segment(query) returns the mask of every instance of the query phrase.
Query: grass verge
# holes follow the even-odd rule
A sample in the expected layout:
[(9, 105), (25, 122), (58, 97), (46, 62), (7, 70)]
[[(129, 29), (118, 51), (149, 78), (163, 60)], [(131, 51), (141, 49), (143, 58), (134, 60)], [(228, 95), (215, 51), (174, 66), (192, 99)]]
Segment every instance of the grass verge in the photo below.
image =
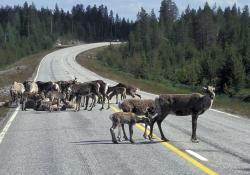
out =
[[(124, 83), (131, 84), (140, 88), (141, 90), (157, 94), (166, 93), (189, 93), (195, 91), (190, 88), (182, 87), (172, 84), (168, 82), (155, 82), (147, 80), (135, 79), (131, 74), (119, 71), (112, 68), (106, 66), (101, 62), (97, 59), (97, 53), (106, 48), (101, 46), (101, 48), (93, 49), (82, 53), (78, 55), (76, 59), (78, 63), (96, 73), (106, 78), (111, 79), (115, 81)], [(239, 115), (244, 116), (250, 118), (250, 103), (246, 103), (237, 98), (231, 98), (224, 95), (217, 95), (213, 104), (213, 108)]]

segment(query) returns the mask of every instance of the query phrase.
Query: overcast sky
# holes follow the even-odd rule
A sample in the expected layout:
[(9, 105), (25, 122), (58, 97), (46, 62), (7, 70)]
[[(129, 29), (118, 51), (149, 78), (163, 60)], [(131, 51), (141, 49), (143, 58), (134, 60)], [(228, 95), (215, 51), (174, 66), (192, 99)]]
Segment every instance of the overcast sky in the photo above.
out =
[[(98, 6), (102, 4), (106, 5), (110, 11), (111, 9), (116, 13), (118, 13), (120, 17), (123, 17), (128, 18), (134, 20), (136, 19), (136, 15), (140, 9), (142, 7), (146, 9), (149, 13), (154, 8), (155, 12), (159, 11), (160, 4), (162, 0), (26, 0), (28, 3), (34, 2), (37, 8), (45, 7), (49, 7), (50, 9), (54, 9), (56, 3), (58, 4), (59, 8), (70, 11), (73, 5), (80, 3), (84, 4), (85, 8), (88, 5), (92, 5), (96, 4)], [(250, 6), (250, 0), (174, 0), (176, 3), (178, 7), (180, 12), (182, 12), (189, 4), (191, 8), (193, 8), (197, 9), (200, 5), (202, 8), (206, 1), (213, 7), (216, 1), (217, 6), (221, 6), (223, 8), (227, 6), (232, 6), (235, 2), (239, 7), (243, 8), (245, 4), (246, 5)], [(0, 5), (2, 6), (9, 5), (13, 6), (14, 5), (23, 5), (25, 1), (25, 0), (4, 0), (0, 0)]]

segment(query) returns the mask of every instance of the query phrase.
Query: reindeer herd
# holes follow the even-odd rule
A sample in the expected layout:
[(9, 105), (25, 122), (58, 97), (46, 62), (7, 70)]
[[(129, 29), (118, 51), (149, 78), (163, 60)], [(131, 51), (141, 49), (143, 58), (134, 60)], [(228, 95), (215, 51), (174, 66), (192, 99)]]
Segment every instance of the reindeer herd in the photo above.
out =
[[(114, 86), (109, 86), (102, 80), (98, 80), (86, 82), (78, 82), (76, 77), (74, 80), (53, 82), (51, 81), (47, 82), (26, 80), (22, 83), (14, 82), (10, 89), (11, 104), (21, 104), (21, 109), (24, 111), (28, 109), (33, 109), (39, 111), (62, 111), (70, 108), (79, 111), (83, 106), (85, 110), (91, 110), (95, 107), (97, 102), (101, 104), (101, 109), (104, 109), (104, 105), (106, 100), (108, 105), (107, 109), (110, 108), (110, 100), (116, 95), (116, 103), (122, 112), (118, 112), (111, 114), (109, 118), (113, 122), (110, 131), (113, 143), (117, 143), (122, 141), (121, 134), (121, 128), (123, 132), (123, 139), (128, 140), (132, 143), (134, 143), (133, 136), (133, 126), (137, 123), (145, 123), (145, 131), (143, 135), (145, 139), (152, 139), (153, 128), (156, 121), (163, 141), (169, 141), (164, 135), (161, 126), (162, 121), (170, 114), (177, 116), (181, 116), (192, 115), (192, 131), (191, 142), (198, 142), (196, 135), (197, 122), (198, 116), (202, 114), (212, 106), (215, 95), (215, 88), (211, 86), (203, 87), (204, 94), (197, 93), (187, 94), (161, 94), (153, 100), (151, 99), (141, 99), (141, 97), (138, 93), (139, 89), (133, 86), (122, 83), (119, 83)], [(125, 131), (124, 124), (128, 124), (129, 128), (129, 140)], [(146, 132), (148, 124), (150, 127), (150, 134), (147, 136)], [(116, 138), (114, 130), (118, 127), (118, 135)], [(121, 95), (121, 102), (118, 102), (118, 95)], [(126, 99), (127, 95), (131, 96), (133, 98)], [(90, 106), (88, 100), (92, 100)], [(135, 99), (135, 96), (139, 97), (140, 99)]]

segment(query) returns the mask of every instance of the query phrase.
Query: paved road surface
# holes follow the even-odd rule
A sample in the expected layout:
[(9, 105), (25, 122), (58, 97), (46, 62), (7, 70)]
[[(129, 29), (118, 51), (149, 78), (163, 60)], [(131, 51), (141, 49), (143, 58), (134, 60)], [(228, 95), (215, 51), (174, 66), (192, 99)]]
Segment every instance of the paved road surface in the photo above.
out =
[[(25, 112), (19, 111), (9, 128), (0, 146), (0, 175), (15, 174), (56, 174), (60, 175), (65, 174), (127, 174), (190, 174), (190, 175), (211, 173), (226, 174), (250, 174), (250, 121), (247, 119), (234, 117), (213, 111), (208, 111), (198, 119), (198, 128), (197, 132), (200, 143), (197, 144), (190, 142), (191, 126), (191, 117), (179, 117), (171, 116), (167, 117), (163, 123), (163, 129), (166, 136), (170, 141), (167, 146), (157, 140), (152, 142), (143, 139), (141, 131), (138, 126), (134, 130), (134, 136), (136, 144), (132, 145), (128, 141), (118, 145), (112, 144), (109, 129), (111, 125), (109, 117), (113, 110), (106, 110), (100, 111), (100, 104), (91, 111), (93, 112), (85, 111), (75, 112), (71, 110), (60, 112), (39, 112), (31, 110)], [(109, 84), (115, 83), (103, 78), (77, 64), (74, 59), (77, 54), (86, 50), (109, 44), (107, 43), (97, 43), (66, 48), (56, 51), (48, 55), (43, 59), (38, 73), (37, 80), (45, 81), (50, 80), (64, 80), (73, 79), (75, 75), (80, 81), (86, 81), (100, 79), (106, 80)], [(185, 151), (190, 150), (202, 156), (200, 159)], [(142, 92), (143, 98), (153, 98), (154, 95)], [(185, 153), (186, 159), (175, 153)], [(172, 146), (180, 150), (173, 151), (168, 148)], [(155, 134), (159, 136), (159, 129), (155, 127)]]

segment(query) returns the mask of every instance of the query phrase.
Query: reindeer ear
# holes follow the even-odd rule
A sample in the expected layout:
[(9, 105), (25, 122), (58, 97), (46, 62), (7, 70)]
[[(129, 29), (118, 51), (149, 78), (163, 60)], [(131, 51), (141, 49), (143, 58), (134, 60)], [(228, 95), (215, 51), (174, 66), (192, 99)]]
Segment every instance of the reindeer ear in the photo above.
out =
[(207, 90), (207, 87), (204, 87), (201, 89), (206, 90)]

